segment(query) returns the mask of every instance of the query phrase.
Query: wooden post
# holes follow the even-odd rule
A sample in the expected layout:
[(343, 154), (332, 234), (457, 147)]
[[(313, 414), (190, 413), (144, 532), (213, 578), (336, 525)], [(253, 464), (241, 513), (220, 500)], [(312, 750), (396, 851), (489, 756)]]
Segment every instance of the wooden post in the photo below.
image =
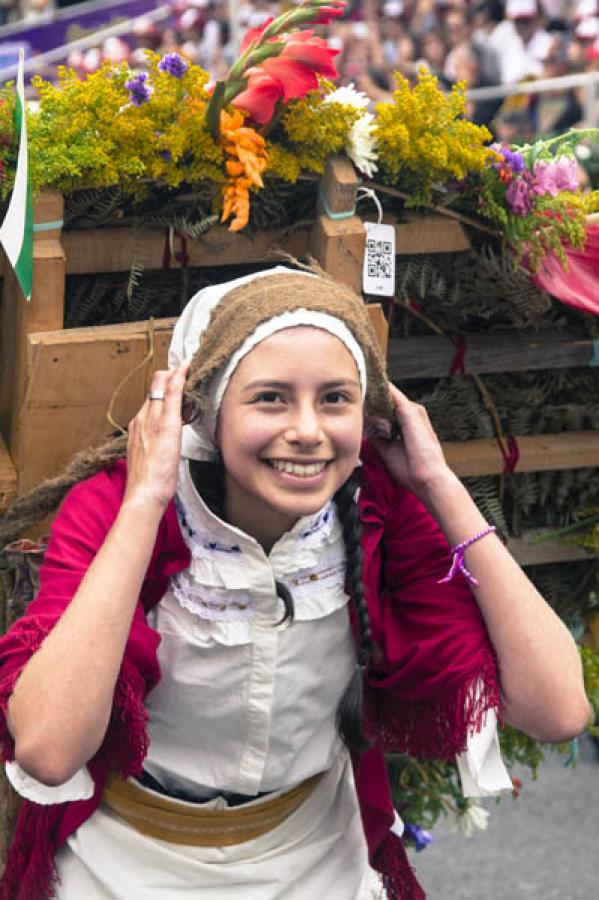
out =
[(362, 287), (362, 274), (365, 246), (365, 230), (360, 218), (354, 214), (357, 188), (359, 184), (359, 179), (349, 159), (342, 157), (337, 157), (327, 161), (321, 184), (322, 196), (319, 200), (319, 215), (314, 226), (311, 252), (323, 268), (335, 279), (346, 284), (360, 294)]
[[(0, 430), (6, 441), (9, 453), (19, 478), (18, 489), (21, 493), (20, 474), (23, 457), (20, 423), (21, 419), (20, 411), (27, 388), (27, 336), (34, 332), (62, 329), (64, 317), (65, 257), (60, 241), (63, 212), (63, 196), (57, 192), (47, 192), (36, 202), (34, 210), (33, 280), (30, 302), (25, 300), (10, 265), (5, 260), (2, 304), (0, 312)], [(44, 442), (42, 431), (37, 440)]]
[(0, 512), (5, 509), (14, 497), (16, 493), (16, 486), (17, 480), (16, 473), (9, 454), (3, 440), (0, 437)]

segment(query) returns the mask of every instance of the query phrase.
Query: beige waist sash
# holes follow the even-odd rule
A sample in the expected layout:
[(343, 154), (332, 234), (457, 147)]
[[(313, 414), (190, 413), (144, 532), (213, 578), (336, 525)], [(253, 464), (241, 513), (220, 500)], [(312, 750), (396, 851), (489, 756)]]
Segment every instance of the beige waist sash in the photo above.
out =
[(324, 773), (319, 773), (276, 798), (259, 803), (217, 810), (182, 803), (169, 797), (146, 791), (134, 781), (125, 780), (114, 774), (109, 777), (103, 796), (104, 803), (138, 832), (167, 842), (185, 845), (210, 847), (231, 846), (259, 837), (277, 827), (305, 801), (319, 783)]

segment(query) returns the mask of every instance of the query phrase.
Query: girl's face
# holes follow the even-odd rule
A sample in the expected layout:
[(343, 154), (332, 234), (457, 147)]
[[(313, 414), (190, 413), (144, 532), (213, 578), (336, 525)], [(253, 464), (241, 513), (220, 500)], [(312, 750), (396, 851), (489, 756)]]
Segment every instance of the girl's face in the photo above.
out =
[(260, 343), (241, 360), (226, 389), (220, 411), (217, 437), (225, 469), (226, 510), (229, 521), (256, 538), (268, 552), (276, 540), (302, 516), (316, 513), (348, 478), (358, 462), (363, 422), (362, 398), (358, 372), (352, 355), (338, 338), (320, 329), (300, 326), (278, 332)]

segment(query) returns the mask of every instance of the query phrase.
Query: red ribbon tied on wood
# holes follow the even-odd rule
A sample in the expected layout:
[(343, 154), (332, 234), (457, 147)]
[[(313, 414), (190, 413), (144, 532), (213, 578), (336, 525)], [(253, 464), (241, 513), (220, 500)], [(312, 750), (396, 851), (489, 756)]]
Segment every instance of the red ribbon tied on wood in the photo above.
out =
[(507, 446), (504, 446), (503, 440), (497, 436), (496, 440), (504, 461), (504, 467), (503, 474), (508, 475), (514, 473), (520, 456), (520, 453), (516, 438), (511, 435), (506, 435), (504, 439)]
[(456, 350), (449, 372), (450, 376), (454, 378), (457, 374), (464, 375), (465, 373), (465, 358), (467, 346), (464, 336), (460, 336), (455, 337), (450, 335), (449, 337)]

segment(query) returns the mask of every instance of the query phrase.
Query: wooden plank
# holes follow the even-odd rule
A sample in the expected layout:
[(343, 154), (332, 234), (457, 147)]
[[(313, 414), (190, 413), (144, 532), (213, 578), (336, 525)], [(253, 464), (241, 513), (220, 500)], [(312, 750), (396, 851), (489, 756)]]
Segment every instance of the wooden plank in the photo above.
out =
[[(574, 469), (599, 466), (599, 432), (588, 431), (584, 432), (568, 432), (516, 437), (520, 456), (516, 468), (516, 473), (540, 471)], [(448, 464), (459, 477), (501, 474), (504, 470), (504, 461), (495, 439), (485, 438), (466, 442), (444, 442), (443, 448)]]
[[(25, 301), (10, 265), (6, 263), (3, 282), (2, 301), (0, 305), (0, 430), (6, 441), (12, 458), (16, 461), (15, 446), (18, 441), (18, 416), (26, 386), (26, 336), (32, 332), (63, 327), (64, 311), (65, 257), (59, 238), (59, 227), (49, 230), (41, 230), (34, 234), (33, 254), (34, 262), (31, 297), (29, 302)], [(41, 196), (34, 206), (34, 218), (36, 223), (60, 222), (62, 218), (62, 195), (56, 192)]]
[(380, 348), (384, 357), (387, 353), (388, 337), (389, 326), (382, 307), (380, 303), (367, 303), (367, 311)]
[(325, 198), (328, 209), (325, 208), (320, 197), (319, 201), (319, 209), (323, 212), (336, 214), (355, 211), (356, 192), (360, 182), (353, 165), (347, 157), (335, 157), (328, 160), (325, 166), (325, 170), (321, 180), (321, 191)]
[[(467, 234), (462, 224), (457, 220), (435, 213), (417, 213), (409, 212), (409, 222), (395, 225), (396, 245), (396, 251), (398, 255), (450, 252), (457, 252), (470, 249), (471, 245)], [(392, 221), (385, 216), (383, 221)]]
[(57, 473), (79, 449), (102, 443), (114, 430), (105, 416), (113, 393), (129, 373), (134, 373), (120, 388), (113, 415), (118, 423), (125, 426), (141, 405), (146, 394), (152, 372), (156, 369), (165, 367), (174, 319), (166, 319), (155, 323), (154, 356), (152, 362), (134, 371), (146, 356), (149, 343), (146, 323), (134, 323), (33, 334), (28, 337), (28, 356), (27, 389), (20, 415), (19, 439), (13, 459), (18, 475), (18, 492), (22, 493), (45, 478)]
[(0, 510), (4, 510), (16, 495), (17, 489), (17, 475), (11, 458), (4, 442), (0, 437)]
[(365, 229), (359, 217), (354, 216), (338, 220), (333, 220), (322, 214), (315, 223), (312, 236), (311, 253), (324, 269), (335, 279), (348, 285), (361, 295), (363, 266), (365, 247)]
[[(67, 260), (67, 274), (84, 274), (129, 271), (134, 258), (142, 259), (145, 269), (160, 269), (163, 264), (165, 244), (168, 239), (168, 230), (151, 228), (144, 229), (135, 236), (132, 228), (107, 228), (103, 229), (83, 229), (64, 232), (62, 238)], [(310, 230), (307, 226), (286, 234), (272, 231), (262, 232), (250, 237), (242, 233), (235, 234), (218, 225), (197, 240), (187, 239), (186, 246), (189, 267), (209, 267), (275, 261), (274, 252), (282, 249), (297, 257), (305, 256), (309, 246)], [(175, 251), (179, 252), (181, 248), (181, 239), (175, 235), (174, 242)], [(171, 255), (171, 267), (179, 269), (180, 263)]]
[(592, 554), (582, 547), (572, 543), (565, 543), (554, 539), (538, 541), (538, 539), (548, 532), (548, 529), (540, 529), (534, 532), (528, 532), (517, 538), (509, 538), (506, 545), (508, 549), (520, 565), (526, 566), (588, 559), (592, 558)]
[(594, 650), (599, 652), (599, 612), (590, 612), (585, 617), (585, 626), (584, 643), (589, 646)]
[[(532, 335), (513, 330), (509, 331), (466, 335), (465, 372), (479, 374), (562, 368), (589, 365), (593, 356), (594, 340), (563, 332)], [(442, 336), (432, 335), (390, 339), (388, 353), (388, 366), (390, 377), (395, 380), (403, 380), (444, 377), (448, 375), (456, 353), (456, 347), (449, 339)]]

